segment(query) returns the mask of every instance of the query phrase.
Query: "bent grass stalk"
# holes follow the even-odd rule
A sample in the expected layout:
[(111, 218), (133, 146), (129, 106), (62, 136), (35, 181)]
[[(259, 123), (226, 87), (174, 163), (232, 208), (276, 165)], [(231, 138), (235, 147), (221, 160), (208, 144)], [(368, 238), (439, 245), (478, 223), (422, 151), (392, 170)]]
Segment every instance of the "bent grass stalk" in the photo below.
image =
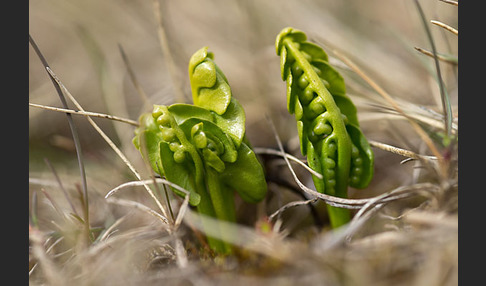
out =
[(122, 118), (117, 116), (106, 114), (94, 112), (85, 111), (68, 109), (38, 104), (32, 103), (29, 102), (29, 106), (48, 110), (59, 112), (67, 113), (77, 115), (82, 115), (86, 116), (103, 118), (107, 119), (121, 122), (129, 124), (137, 127), (139, 126), (138, 122), (130, 119)]

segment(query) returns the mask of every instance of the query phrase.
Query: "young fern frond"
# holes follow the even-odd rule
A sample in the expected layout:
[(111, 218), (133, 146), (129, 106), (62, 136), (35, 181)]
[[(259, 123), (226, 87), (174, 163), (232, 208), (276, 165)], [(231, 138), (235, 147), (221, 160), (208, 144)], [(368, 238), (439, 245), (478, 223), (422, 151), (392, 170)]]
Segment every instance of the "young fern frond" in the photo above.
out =
[[(143, 114), (140, 118), (140, 127), (135, 131), (136, 135), (133, 142), (137, 149), (142, 150), (141, 147), (144, 143), (147, 150), (145, 159), (149, 162), (154, 171), (190, 192), (189, 204), (197, 207), (200, 213), (233, 223), (236, 219), (233, 197), (233, 190), (237, 191), (243, 200), (253, 203), (263, 200), (267, 189), (263, 168), (245, 137), (245, 114), (241, 105), (233, 98), (227, 79), (213, 61), (213, 55), (207, 52), (207, 47), (203, 47), (192, 56), (189, 65), (189, 73), (193, 96), (194, 105), (184, 104), (174, 104), (170, 106), (154, 105), (153, 113)], [(231, 252), (229, 245), (209, 237), (208, 242), (213, 249), (221, 253)], [(183, 197), (187, 195), (174, 188), (175, 193)]]
[[(309, 166), (324, 176), (323, 180), (313, 175), (313, 180), (317, 190), (322, 193), (346, 198), (348, 185), (357, 188), (365, 188), (372, 179), (373, 173), (374, 155), (367, 141), (359, 127), (356, 108), (346, 93), (343, 77), (328, 63), (328, 56), (321, 47), (306, 40), (306, 35), (301, 31), (291, 28), (284, 28), (276, 38), (276, 50), (281, 59), (280, 63), (282, 79), (287, 82), (287, 107), (289, 112), (295, 115), (302, 154), (307, 156)], [(350, 218), (349, 210), (328, 206), (329, 216), (333, 227), (337, 227), (348, 222)]]

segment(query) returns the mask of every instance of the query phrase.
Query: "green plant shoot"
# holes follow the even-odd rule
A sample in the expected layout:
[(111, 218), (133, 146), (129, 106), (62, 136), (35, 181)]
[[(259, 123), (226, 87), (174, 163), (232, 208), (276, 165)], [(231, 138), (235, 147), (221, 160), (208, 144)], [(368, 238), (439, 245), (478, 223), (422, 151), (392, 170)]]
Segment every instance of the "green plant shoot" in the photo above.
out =
[[(204, 46), (191, 57), (189, 65), (189, 74), (194, 105), (184, 104), (174, 104), (170, 106), (155, 105), (152, 112), (140, 116), (140, 126), (135, 132), (134, 144), (155, 172), (190, 192), (189, 204), (196, 206), (199, 213), (225, 221), (236, 222), (234, 202), (234, 190), (247, 202), (254, 203), (264, 199), (267, 188), (263, 169), (245, 136), (245, 114), (243, 108), (232, 96), (231, 89), (225, 76), (213, 61), (213, 56)], [(208, 243), (213, 250), (219, 253), (231, 253), (231, 246), (224, 241), (225, 233), (224, 229), (220, 229), (223, 241), (208, 236)], [(173, 188), (175, 193), (184, 198), (185, 194)]]
[[(346, 94), (344, 81), (341, 75), (329, 64), (327, 55), (321, 47), (308, 41), (304, 32), (292, 28), (284, 28), (276, 38), (276, 51), (280, 58), (281, 75), (287, 86), (287, 107), (289, 112), (295, 115), (302, 154), (307, 156), (309, 167), (323, 175), (323, 180), (313, 175), (313, 181), (318, 192), (340, 197), (346, 198), (348, 185), (357, 188), (365, 188), (371, 180), (373, 175), (374, 155), (366, 139), (360, 129), (355, 106)], [(333, 207), (328, 205), (327, 207), (332, 227), (338, 227), (350, 221), (350, 213), (348, 209)]]

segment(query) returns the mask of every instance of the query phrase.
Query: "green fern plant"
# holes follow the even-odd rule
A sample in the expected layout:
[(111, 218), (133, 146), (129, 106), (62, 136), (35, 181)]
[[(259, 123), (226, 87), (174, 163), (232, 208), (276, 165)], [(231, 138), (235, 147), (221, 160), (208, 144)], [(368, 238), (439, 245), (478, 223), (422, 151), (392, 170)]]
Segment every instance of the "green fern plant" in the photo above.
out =
[[(327, 55), (321, 47), (306, 40), (306, 34), (301, 31), (289, 27), (282, 30), (276, 38), (276, 51), (281, 59), (280, 63), (282, 79), (287, 82), (287, 107), (289, 112), (295, 115), (302, 154), (307, 156), (309, 167), (323, 175), (323, 180), (313, 175), (313, 181), (318, 192), (345, 198), (347, 194), (348, 185), (357, 188), (365, 188), (372, 179), (373, 173), (374, 156), (367, 140), (362, 133), (359, 127), (356, 107), (346, 95), (345, 84), (341, 75), (329, 64)], [(327, 206), (332, 227), (338, 227), (350, 221), (350, 210), (335, 207)]]
[[(194, 105), (184, 104), (174, 104), (170, 106), (154, 105), (153, 111), (140, 116), (140, 126), (135, 132), (134, 144), (155, 172), (190, 192), (189, 204), (196, 206), (199, 213), (225, 221), (236, 222), (233, 192), (235, 189), (243, 200), (252, 203), (262, 200), (266, 196), (267, 187), (263, 169), (245, 136), (245, 114), (241, 105), (232, 96), (231, 89), (223, 73), (213, 61), (213, 54), (208, 52), (208, 47), (203, 47), (191, 57), (189, 65), (189, 74)], [(208, 236), (208, 243), (213, 250), (219, 253), (231, 253), (231, 247), (227, 242)], [(175, 193), (184, 198), (185, 194), (173, 188)], [(224, 229), (220, 229), (221, 237), (225, 237)]]

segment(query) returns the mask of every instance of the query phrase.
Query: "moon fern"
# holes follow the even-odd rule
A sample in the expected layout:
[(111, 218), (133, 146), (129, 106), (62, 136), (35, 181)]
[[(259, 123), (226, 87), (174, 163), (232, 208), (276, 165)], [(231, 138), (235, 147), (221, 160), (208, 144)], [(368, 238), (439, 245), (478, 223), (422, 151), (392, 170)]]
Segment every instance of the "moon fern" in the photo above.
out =
[[(340, 197), (346, 197), (348, 185), (357, 188), (364, 188), (370, 183), (373, 173), (374, 155), (366, 139), (360, 129), (355, 106), (346, 94), (344, 81), (341, 75), (329, 64), (327, 55), (322, 48), (313, 43), (306, 41), (307, 37), (304, 32), (291, 28), (284, 28), (276, 38), (276, 52), (280, 57), (281, 77), (287, 84), (287, 107), (289, 112), (295, 115), (302, 154), (307, 156), (309, 167), (323, 175), (323, 180), (313, 176), (313, 181), (318, 192)], [(328, 211), (332, 226), (337, 227), (346, 223), (350, 220), (350, 212), (346, 209), (328, 206)]]
[[(207, 47), (203, 47), (191, 57), (189, 65), (189, 74), (194, 104), (154, 105), (153, 111), (140, 116), (140, 126), (135, 132), (134, 144), (155, 172), (184, 188), (190, 192), (189, 204), (197, 207), (198, 212), (222, 220), (232, 222), (236, 220), (233, 193), (235, 189), (243, 200), (252, 203), (258, 202), (265, 197), (267, 188), (263, 169), (245, 136), (245, 114), (241, 105), (232, 96), (231, 89), (225, 76), (214, 62), (212, 53), (208, 53)], [(224, 240), (225, 230), (219, 230), (224, 241), (208, 236), (209, 247), (220, 253), (231, 253), (231, 248)], [(185, 194), (173, 188), (175, 193), (184, 198)]]

